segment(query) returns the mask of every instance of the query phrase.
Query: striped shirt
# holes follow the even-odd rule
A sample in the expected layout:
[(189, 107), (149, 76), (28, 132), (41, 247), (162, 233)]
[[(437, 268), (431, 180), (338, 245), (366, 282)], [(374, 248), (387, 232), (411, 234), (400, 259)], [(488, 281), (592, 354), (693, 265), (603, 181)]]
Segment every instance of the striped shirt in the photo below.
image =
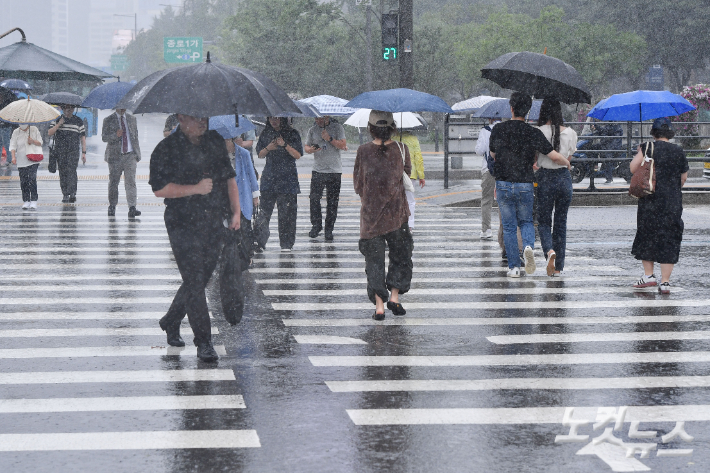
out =
[[(81, 153), (81, 137), (86, 136), (86, 132), (83, 120), (75, 115), (72, 115), (72, 117), (64, 120), (63, 124), (58, 129), (54, 136), (54, 146), (61, 155), (69, 156)], [(52, 122), (53, 127), (57, 122)]]

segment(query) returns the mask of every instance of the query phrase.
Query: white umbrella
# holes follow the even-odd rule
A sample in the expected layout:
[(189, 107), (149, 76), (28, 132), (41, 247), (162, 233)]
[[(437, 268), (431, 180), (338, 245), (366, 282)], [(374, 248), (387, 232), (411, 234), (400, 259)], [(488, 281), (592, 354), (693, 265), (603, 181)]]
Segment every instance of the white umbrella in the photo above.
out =
[(40, 100), (27, 98), (27, 100), (22, 99), (11, 103), (0, 111), (0, 120), (11, 123), (20, 125), (25, 124), (36, 124), (48, 122), (55, 120), (60, 116), (59, 112), (53, 107), (45, 102)]
[(348, 103), (348, 100), (328, 95), (319, 95), (300, 100), (300, 102), (308, 104), (316, 108), (321, 115), (336, 116), (346, 116), (355, 113), (357, 109), (344, 106)]
[[(411, 112), (398, 112), (393, 114), (396, 124), (399, 129), (405, 129), (414, 128), (422, 126), (426, 126), (426, 121), (418, 114)], [(343, 124), (365, 129), (368, 125), (368, 121), (371, 109), (359, 109)]]
[(495, 97), (484, 95), (473, 97), (468, 99), (457, 103), (452, 106), (453, 111), (467, 111), (479, 109), (491, 101), (499, 99), (499, 97)]

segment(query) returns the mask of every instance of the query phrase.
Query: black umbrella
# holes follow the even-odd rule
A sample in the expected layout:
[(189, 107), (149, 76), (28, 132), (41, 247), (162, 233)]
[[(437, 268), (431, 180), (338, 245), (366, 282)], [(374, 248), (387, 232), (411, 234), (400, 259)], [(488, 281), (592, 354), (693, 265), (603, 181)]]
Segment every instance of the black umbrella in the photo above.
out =
[(261, 74), (241, 68), (220, 64), (211, 63), (208, 52), (206, 62), (198, 64), (167, 69), (151, 74), (136, 84), (121, 100), (115, 107), (129, 109), (134, 113), (179, 113), (199, 117), (239, 114), (263, 116), (275, 116), (290, 112), (301, 114), (300, 110), (282, 89), (269, 79)]
[(8, 89), (0, 86), (0, 109), (5, 107), (14, 101), (19, 100), (15, 93)]
[(504, 88), (515, 90), (540, 98), (553, 97), (565, 103), (591, 103), (591, 94), (582, 76), (570, 65), (556, 58), (542, 54), (530, 52), (515, 52), (502, 55), (481, 69), (482, 77), (490, 80)]
[(23, 31), (16, 27), (22, 35), (22, 41), (0, 48), (0, 76), (12, 77), (22, 79), (38, 79), (54, 81), (67, 80), (99, 81), (103, 78), (114, 76), (105, 72), (27, 42)]
[(83, 100), (81, 96), (72, 93), (64, 92), (52, 92), (45, 95), (42, 100), (47, 103), (55, 105), (71, 105), (76, 107), (80, 107)]

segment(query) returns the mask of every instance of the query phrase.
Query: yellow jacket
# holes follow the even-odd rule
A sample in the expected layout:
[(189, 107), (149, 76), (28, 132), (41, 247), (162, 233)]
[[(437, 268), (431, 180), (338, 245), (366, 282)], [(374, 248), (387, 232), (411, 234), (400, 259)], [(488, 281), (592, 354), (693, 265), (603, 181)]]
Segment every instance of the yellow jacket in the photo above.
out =
[(412, 167), (410, 178), (415, 179), (425, 179), (423, 157), (418, 139), (416, 136), (407, 131), (404, 131), (400, 140), (400, 133), (398, 130), (392, 137), (393, 140), (401, 142), (407, 146), (409, 150)]

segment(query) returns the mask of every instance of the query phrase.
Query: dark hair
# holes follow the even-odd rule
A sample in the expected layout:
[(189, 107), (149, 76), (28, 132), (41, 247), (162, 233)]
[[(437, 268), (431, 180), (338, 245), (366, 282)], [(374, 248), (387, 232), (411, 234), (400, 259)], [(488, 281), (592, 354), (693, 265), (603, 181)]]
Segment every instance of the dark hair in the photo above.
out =
[(675, 136), (675, 132), (671, 129), (665, 126), (661, 128), (652, 128), (650, 132), (651, 136), (657, 139), (662, 138), (671, 139)]
[(279, 118), (280, 122), (280, 129), (284, 130), (290, 128), (290, 125), (287, 117), (267, 117), (266, 126), (273, 129), (273, 128), (270, 123), (269, 119), (272, 118)]
[(528, 95), (524, 94), (520, 92), (514, 92), (509, 99), (509, 103), (513, 110), (514, 115), (517, 117), (525, 117), (531, 108), (532, 106), (532, 98)]
[(564, 121), (560, 102), (556, 99), (552, 98), (545, 98), (541, 105), (540, 112), (537, 124), (539, 126), (545, 125), (548, 121), (551, 122), (552, 128), (552, 144), (555, 151), (559, 151), (560, 141), (560, 126), (564, 125)]
[(382, 127), (373, 125), (368, 123), (368, 130), (373, 139), (381, 139), (383, 143), (380, 147), (380, 151), (385, 152), (387, 147), (384, 144), (384, 142), (390, 139), (396, 128), (393, 126), (384, 126)]

